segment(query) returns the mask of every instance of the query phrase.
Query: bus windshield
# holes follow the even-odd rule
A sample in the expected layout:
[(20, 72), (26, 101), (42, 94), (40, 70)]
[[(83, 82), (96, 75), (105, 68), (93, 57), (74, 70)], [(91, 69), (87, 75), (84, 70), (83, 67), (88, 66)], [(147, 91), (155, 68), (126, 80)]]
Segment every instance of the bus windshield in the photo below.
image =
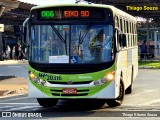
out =
[(81, 64), (91, 64), (96, 63), (109, 62), (113, 60), (114, 59), (113, 52), (113, 26), (110, 24), (105, 24), (101, 25), (97, 24), (90, 24), (86, 25), (86, 24), (77, 25), (73, 24), (75, 25), (33, 25), (31, 26), (30, 37), (31, 40), (29, 49), (30, 53), (29, 60), (33, 62), (44, 63), (60, 63)]

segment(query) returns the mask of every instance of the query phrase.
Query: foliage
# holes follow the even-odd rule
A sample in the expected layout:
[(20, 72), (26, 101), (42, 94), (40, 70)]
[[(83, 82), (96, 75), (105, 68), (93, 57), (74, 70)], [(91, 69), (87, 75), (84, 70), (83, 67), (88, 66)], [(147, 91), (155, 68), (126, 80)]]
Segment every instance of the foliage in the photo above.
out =
[(160, 61), (139, 61), (139, 66), (143, 66), (155, 68), (160, 68)]

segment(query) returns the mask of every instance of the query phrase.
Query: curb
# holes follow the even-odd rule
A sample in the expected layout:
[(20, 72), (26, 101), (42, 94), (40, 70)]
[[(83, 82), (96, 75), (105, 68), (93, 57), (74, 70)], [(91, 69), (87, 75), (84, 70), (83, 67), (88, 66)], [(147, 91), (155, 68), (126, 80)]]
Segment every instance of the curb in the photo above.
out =
[(28, 62), (28, 60), (19, 61), (13, 60), (8, 60), (4, 61), (0, 61), (0, 65), (5, 65), (18, 64), (27, 64)]
[(158, 69), (150, 66), (149, 66), (140, 66), (137, 68), (142, 69)]
[(17, 97), (18, 96), (29, 95), (26, 93), (22, 94), (11, 94), (7, 96), (0, 96), (0, 100), (3, 99), (1, 100), (8, 98)]
[(16, 90), (8, 90), (0, 91), (0, 98), (7, 98), (13, 96), (24, 95), (29, 93), (27, 92), (28, 90), (29, 89), (24, 87)]
[(17, 77), (12, 75), (10, 76), (0, 76), (0, 81), (3, 80), (12, 78), (16, 78)]
[[(13, 81), (10, 81), (10, 80), (14, 79), (18, 77), (11, 75), (13, 76), (0, 76), (0, 83), (2, 80), (2, 86), (3, 84), (2, 88), (4, 89), (0, 89), (0, 99), (3, 98), (7, 98), (12, 96), (16, 96), (28, 94), (28, 85), (27, 84), (23, 84), (23, 82), (22, 81), (18, 82), (17, 80), (17, 82), (13, 82), (13, 85), (14, 83), (13, 88), (11, 87), (5, 87), (5, 80), (8, 80), (9, 80), (9, 81), (7, 81), (9, 85), (10, 83), (11, 82)], [(26, 83), (25, 80), (24, 82)]]

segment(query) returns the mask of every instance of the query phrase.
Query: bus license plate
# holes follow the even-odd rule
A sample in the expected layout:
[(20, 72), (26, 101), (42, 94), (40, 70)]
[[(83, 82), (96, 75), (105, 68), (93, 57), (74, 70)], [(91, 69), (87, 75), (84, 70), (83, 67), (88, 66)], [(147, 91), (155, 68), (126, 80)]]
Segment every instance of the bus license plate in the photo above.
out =
[(62, 88), (63, 94), (77, 94), (77, 89), (75, 88), (64, 88), (63, 90)]

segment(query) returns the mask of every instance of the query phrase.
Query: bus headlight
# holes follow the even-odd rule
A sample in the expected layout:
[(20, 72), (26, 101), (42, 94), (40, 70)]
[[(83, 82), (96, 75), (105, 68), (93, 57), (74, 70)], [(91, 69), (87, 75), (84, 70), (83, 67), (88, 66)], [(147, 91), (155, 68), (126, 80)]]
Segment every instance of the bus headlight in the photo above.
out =
[(47, 82), (38, 78), (31, 72), (29, 75), (30, 79), (31, 80), (36, 83), (43, 86), (46, 86)]
[(104, 83), (114, 80), (115, 76), (115, 72), (113, 71), (109, 73), (105, 76), (105, 77), (101, 79), (101, 82)]
[(40, 80), (31, 72), (29, 75), (30, 79), (35, 82), (38, 83), (40, 83)]
[(46, 86), (47, 82), (43, 80), (42, 79), (40, 83), (42, 86)]
[(29, 73), (30, 79), (34, 79), (36, 77), (32, 72), (30, 74)]
[(101, 85), (102, 83), (100, 79), (99, 80), (95, 80), (94, 83), (94, 85)]

